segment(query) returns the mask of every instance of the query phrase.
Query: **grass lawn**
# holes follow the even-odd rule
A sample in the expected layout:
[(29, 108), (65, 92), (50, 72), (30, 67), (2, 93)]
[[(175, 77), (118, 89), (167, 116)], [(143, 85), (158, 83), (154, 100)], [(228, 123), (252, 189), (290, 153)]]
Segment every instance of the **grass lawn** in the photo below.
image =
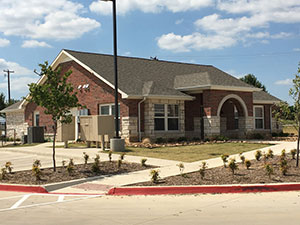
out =
[(126, 155), (131, 155), (149, 157), (165, 159), (180, 161), (185, 162), (190, 162), (219, 157), (223, 154), (227, 154), (230, 155), (257, 149), (270, 146), (271, 145), (265, 144), (243, 143), (222, 143), (218, 144), (209, 144), (188, 146), (170, 147), (152, 148), (154, 149), (142, 148), (138, 148), (130, 147), (126, 149)]
[(42, 143), (38, 143), (26, 144), (19, 144), (21, 143), (12, 144), (14, 143), (6, 145), (4, 143), (4, 146), (2, 146), (2, 142), (0, 142), (0, 148), (3, 147), (3, 148), (12, 147), (30, 147), (35, 146), (40, 144)]

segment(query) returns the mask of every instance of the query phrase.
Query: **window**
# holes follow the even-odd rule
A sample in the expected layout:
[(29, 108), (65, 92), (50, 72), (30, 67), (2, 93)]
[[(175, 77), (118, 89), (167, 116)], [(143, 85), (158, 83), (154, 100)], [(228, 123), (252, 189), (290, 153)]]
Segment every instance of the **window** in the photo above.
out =
[(264, 118), (263, 114), (264, 116), (263, 109), (264, 109), (263, 106), (255, 106), (254, 109), (255, 125), (255, 129), (263, 129), (264, 127)]
[(39, 127), (40, 116), (39, 112), (34, 112), (34, 126)]
[[(107, 104), (103, 105), (100, 105), (99, 108), (100, 108), (99, 110), (99, 114), (102, 115), (115, 115), (115, 105), (113, 104)], [(118, 105), (118, 117), (120, 117), (120, 105)]]
[(172, 104), (174, 105), (168, 104), (155, 104), (154, 107), (154, 127), (156, 131), (174, 131), (179, 130), (179, 110), (178, 105)]
[[(99, 114), (102, 115), (113, 115), (114, 117), (115, 113), (115, 105), (113, 104), (106, 104), (104, 105), (99, 105)], [(120, 105), (118, 105), (118, 118), (119, 120), (118, 123), (119, 121), (118, 125), (119, 131), (120, 129)]]

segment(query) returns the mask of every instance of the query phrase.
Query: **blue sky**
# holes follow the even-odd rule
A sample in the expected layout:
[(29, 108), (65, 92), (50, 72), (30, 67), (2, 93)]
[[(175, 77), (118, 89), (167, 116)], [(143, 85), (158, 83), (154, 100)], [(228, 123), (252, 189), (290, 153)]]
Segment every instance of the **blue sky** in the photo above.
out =
[[(148, 58), (156, 56), (162, 60), (178, 61), (192, 63), (213, 65), (237, 77), (250, 73), (254, 74), (265, 85), (270, 93), (288, 102), (292, 102), (288, 94), (290, 88), (300, 60), (300, 0), (294, 0), (149, 0), (145, 1), (137, 0), (117, 0), (118, 16), (118, 54), (123, 55)], [(52, 62), (62, 48), (74, 50), (112, 54), (112, 31), (111, 2), (103, 2), (96, 0), (53, 0), (49, 1), (31, 0), (0, 0), (0, 71), (8, 69), (16, 71), (12, 76), (11, 96), (17, 99), (26, 95), (28, 91), (27, 84), (35, 81), (39, 78), (33, 73), (34, 69), (39, 69), (38, 64), (47, 61)], [(0, 74), (0, 91), (7, 95), (7, 82), (4, 73)]]

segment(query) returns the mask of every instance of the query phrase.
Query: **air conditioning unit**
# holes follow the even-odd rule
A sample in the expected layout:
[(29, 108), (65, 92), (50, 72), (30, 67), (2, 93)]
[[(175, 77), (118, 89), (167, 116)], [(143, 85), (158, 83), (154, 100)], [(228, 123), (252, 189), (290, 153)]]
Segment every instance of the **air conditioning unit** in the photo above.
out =
[(44, 127), (28, 127), (27, 134), (27, 140), (29, 144), (34, 143), (43, 143), (44, 141)]

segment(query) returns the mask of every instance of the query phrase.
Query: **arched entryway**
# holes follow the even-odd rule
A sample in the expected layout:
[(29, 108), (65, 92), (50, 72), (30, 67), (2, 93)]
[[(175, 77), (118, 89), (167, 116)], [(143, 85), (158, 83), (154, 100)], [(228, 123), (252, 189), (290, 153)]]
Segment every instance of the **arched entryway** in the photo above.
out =
[(239, 96), (235, 95), (229, 95), (225, 97), (224, 97), (220, 103), (218, 109), (218, 115), (220, 119), (220, 134), (228, 137), (235, 138), (239, 138), (244, 136), (245, 134), (246, 122), (246, 118), (248, 115), (247, 108), (244, 102)]

